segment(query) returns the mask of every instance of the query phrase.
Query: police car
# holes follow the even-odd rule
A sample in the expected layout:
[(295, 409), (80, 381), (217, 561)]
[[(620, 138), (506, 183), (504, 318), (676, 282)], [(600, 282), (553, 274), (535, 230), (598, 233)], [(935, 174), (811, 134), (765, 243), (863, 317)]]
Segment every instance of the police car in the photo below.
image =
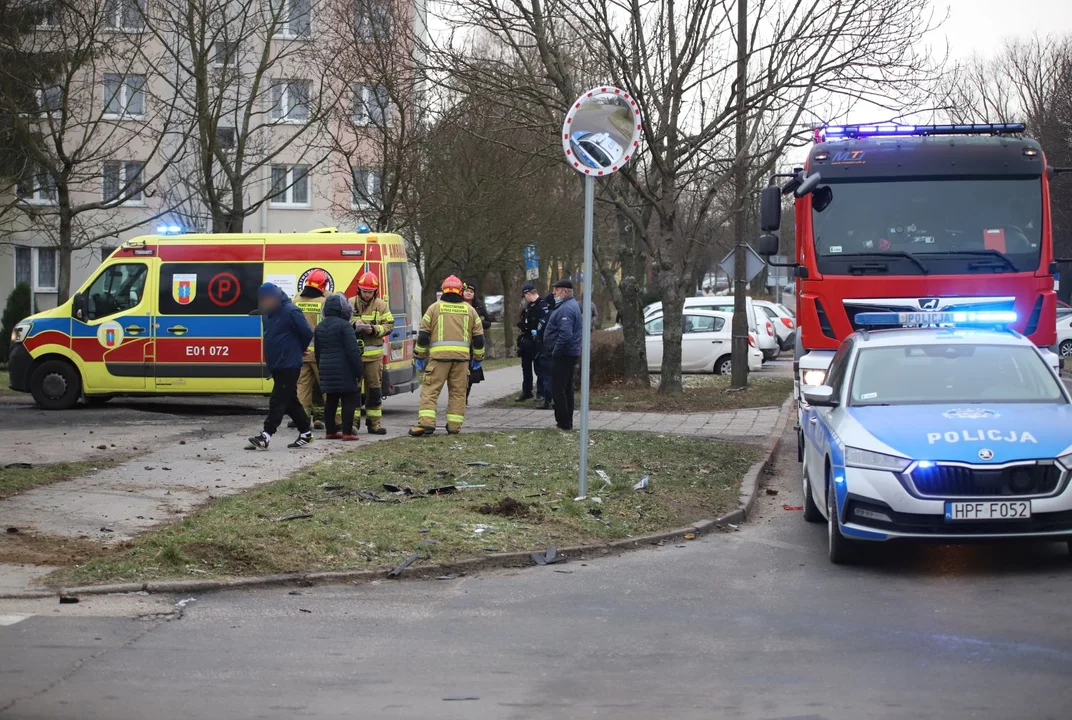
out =
[[(804, 518), (810, 522), (827, 522), (830, 560), (836, 563), (852, 561), (866, 541), (927, 538), (944, 542), (1022, 538), (1065, 540), (1072, 538), (1072, 407), (1068, 391), (1037, 348), (1026, 338), (1003, 328), (921, 327), (857, 332), (846, 339), (833, 358), (824, 385), (804, 389), (803, 428), (805, 439), (803, 468)], [(858, 316), (860, 323), (874, 326), (907, 321), (903, 314), (871, 313)], [(972, 320), (986, 313), (954, 313)]]

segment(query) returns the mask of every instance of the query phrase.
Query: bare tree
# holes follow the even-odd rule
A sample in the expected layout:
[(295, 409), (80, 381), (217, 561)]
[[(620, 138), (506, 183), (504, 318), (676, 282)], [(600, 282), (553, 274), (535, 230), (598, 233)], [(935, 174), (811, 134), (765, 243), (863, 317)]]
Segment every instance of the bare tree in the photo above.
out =
[[(109, 0), (66, 0), (55, 5), (28, 39), (28, 51), (57, 59), (47, 76), (24, 76), (36, 106), (14, 117), (15, 131), (27, 148), (27, 167), (4, 195), (11, 199), (0, 207), (0, 219), (12, 234), (32, 234), (45, 239), (58, 250), (58, 302), (65, 302), (70, 291), (72, 253), (154, 219), (142, 209), (156, 193), (156, 183), (182, 146), (171, 104), (150, 102), (151, 87), (161, 78), (154, 73), (158, 62), (135, 0), (119, 3)], [(8, 77), (5, 83), (17, 83), (20, 78)]]
[[(932, 75), (929, 60), (916, 51), (931, 24), (926, 0), (812, 0), (806, 3), (765, 0), (752, 4), (748, 27), (737, 28), (736, 3), (729, 0), (583, 0), (579, 2), (528, 0), (461, 0), (452, 7), (452, 18), (460, 27), (495, 34), (527, 72), (507, 72), (508, 63), (476, 63), (453, 47), (442, 49), (442, 62), (460, 76), (476, 77), (506, 102), (519, 98), (542, 112), (531, 119), (554, 132), (567, 107), (595, 71), (636, 98), (642, 113), (643, 151), (622, 174), (650, 214), (650, 219), (637, 212), (636, 205), (608, 183), (603, 189), (638, 230), (652, 264), (664, 306), (664, 353), (660, 392), (681, 392), (681, 310), (704, 239), (698, 230), (709, 222), (719, 225), (736, 211), (740, 197), (725, 205), (715, 204), (743, 164), (748, 189), (760, 183), (786, 147), (801, 140), (803, 126), (843, 102), (864, 99), (893, 110), (910, 101)], [(737, 32), (747, 33), (748, 81), (743, 88), (737, 83), (732, 49)], [(740, 106), (747, 115), (744, 152), (735, 152), (730, 140)]]
[(211, 232), (242, 232), (245, 220), (273, 199), (286, 198), (300, 204), (310, 201), (309, 172), (326, 161), (330, 149), (318, 133), (340, 98), (340, 89), (331, 83), (313, 39), (313, 29), (328, 20), (319, 15), (322, 5), (315, 0), (155, 0), (145, 12), (147, 29), (166, 51), (159, 65), (167, 82), (160, 87), (161, 101), (170, 102), (188, 138), (182, 162), (176, 163), (169, 175), (170, 194), (197, 199), (197, 204), (186, 208), (184, 215), (202, 220)]

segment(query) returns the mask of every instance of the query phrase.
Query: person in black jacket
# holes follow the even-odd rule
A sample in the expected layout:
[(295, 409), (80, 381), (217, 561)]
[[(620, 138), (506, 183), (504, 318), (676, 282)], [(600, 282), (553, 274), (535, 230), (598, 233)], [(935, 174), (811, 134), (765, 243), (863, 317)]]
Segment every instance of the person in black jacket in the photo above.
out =
[[(323, 307), (323, 318), (317, 326), (315, 333), (315, 357), (319, 372), (320, 387), (325, 396), (326, 439), (357, 440), (353, 425), (355, 413), (359, 403), (359, 379), (363, 375), (362, 343), (358, 340), (350, 323), (353, 308), (344, 293), (335, 293), (327, 298)], [(342, 408), (342, 431), (337, 425), (336, 412), (341, 400)]]
[[(475, 309), (481, 320), (482, 326), (485, 333), (491, 325), (491, 321), (487, 313), (485, 305), (481, 300), (477, 298), (477, 292), (475, 287), (465, 283), (463, 286), (463, 299)], [(482, 368), (470, 368), (466, 397), (467, 402), (473, 384), (484, 381), (484, 374)]]
[(536, 376), (536, 395), (538, 404), (540, 397), (546, 397), (542, 380), (543, 368), (539, 361), (539, 334), (541, 321), (549, 315), (549, 308), (540, 296), (534, 285), (526, 284), (522, 289), (522, 311), (519, 323), (518, 352), (522, 362), (523, 378), (522, 390), (516, 401), (523, 402), (533, 397), (533, 377), (534, 371)]

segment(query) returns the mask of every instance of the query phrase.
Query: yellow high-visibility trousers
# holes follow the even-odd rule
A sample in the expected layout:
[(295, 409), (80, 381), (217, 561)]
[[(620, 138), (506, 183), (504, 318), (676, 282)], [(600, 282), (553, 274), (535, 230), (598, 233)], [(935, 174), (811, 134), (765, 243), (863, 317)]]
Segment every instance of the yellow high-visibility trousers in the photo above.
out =
[(422, 380), (422, 387), (418, 423), (419, 427), (432, 428), (436, 427), (436, 409), (442, 387), (446, 383), (448, 390), (448, 404), (446, 418), (446, 427), (449, 432), (459, 432), (464, 421), (469, 370), (468, 360), (446, 361), (429, 359)]
[(381, 426), (382, 410), (382, 381), (383, 363), (379, 357), (373, 361), (363, 361), (363, 378), (364, 410), (367, 417), (367, 425), (373, 429), (377, 429)]

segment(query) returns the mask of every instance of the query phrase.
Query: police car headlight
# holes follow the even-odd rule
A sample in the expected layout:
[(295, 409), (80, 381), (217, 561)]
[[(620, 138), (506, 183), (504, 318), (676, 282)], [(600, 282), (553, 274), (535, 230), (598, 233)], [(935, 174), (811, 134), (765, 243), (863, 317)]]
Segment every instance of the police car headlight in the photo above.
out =
[(852, 447), (845, 447), (845, 466), (850, 467), (887, 471), (898, 473), (905, 471), (911, 463), (909, 459)]
[(21, 322), (16, 324), (11, 333), (10, 340), (12, 345), (21, 343), (28, 335), (33, 324), (29, 322)]
[(808, 369), (801, 372), (801, 381), (804, 386), (811, 387), (816, 387), (821, 385), (824, 383), (826, 376), (826, 371), (819, 369)]

